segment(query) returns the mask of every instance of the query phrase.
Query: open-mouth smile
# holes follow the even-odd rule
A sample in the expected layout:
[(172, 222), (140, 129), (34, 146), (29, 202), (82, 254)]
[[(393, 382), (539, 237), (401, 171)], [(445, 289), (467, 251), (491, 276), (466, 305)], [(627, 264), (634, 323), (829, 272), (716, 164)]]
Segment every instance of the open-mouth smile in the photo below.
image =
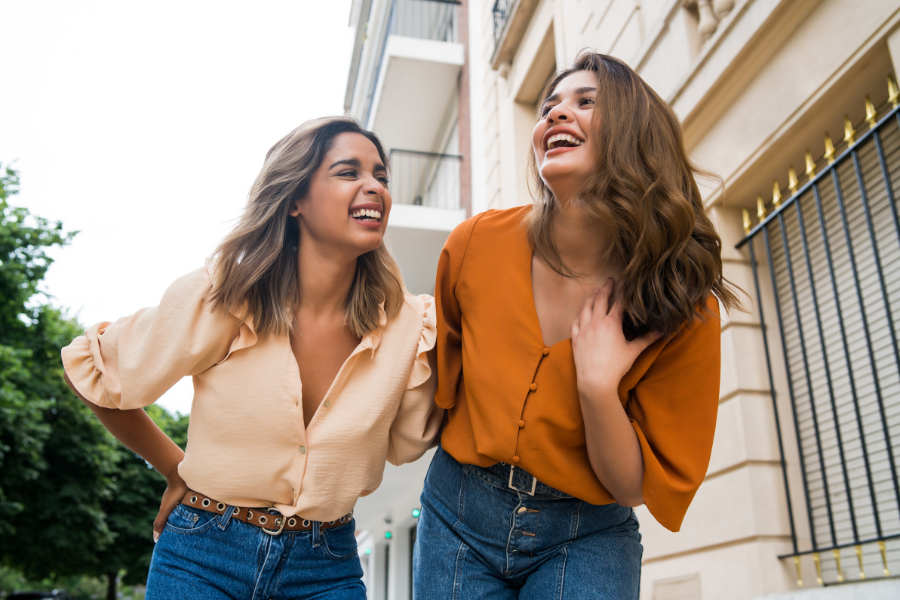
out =
[(351, 212), (350, 215), (354, 219), (365, 222), (380, 222), (382, 215), (381, 210), (369, 209), (358, 209)]
[(568, 148), (577, 147), (583, 145), (584, 141), (570, 134), (564, 133), (553, 134), (547, 141), (546, 144), (546, 150), (552, 150), (560, 148)]

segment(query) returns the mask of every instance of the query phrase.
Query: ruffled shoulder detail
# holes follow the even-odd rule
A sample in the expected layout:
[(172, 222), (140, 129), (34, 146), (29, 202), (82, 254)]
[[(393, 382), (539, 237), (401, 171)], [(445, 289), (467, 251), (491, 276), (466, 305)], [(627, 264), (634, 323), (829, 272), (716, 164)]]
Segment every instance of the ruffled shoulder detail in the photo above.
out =
[(434, 348), (437, 336), (437, 328), (436, 311), (434, 298), (428, 295), (421, 295), (417, 297), (423, 302), (423, 324), (412, 370), (408, 382), (407, 389), (412, 389), (421, 385), (428, 381), (432, 372), (426, 353)]
[(103, 383), (103, 377), (106, 370), (104, 366), (102, 356), (100, 352), (98, 338), (111, 323), (107, 322), (101, 322), (86, 330), (84, 336), (76, 337), (71, 344), (62, 349), (61, 353), (64, 369), (75, 389), (86, 399), (99, 406), (107, 408), (118, 408)]
[[(234, 352), (251, 347), (257, 343), (257, 335), (254, 328), (252, 316), (246, 316), (246, 310), (229, 310), (230, 314), (240, 321), (239, 335), (234, 339), (225, 357), (216, 364), (220, 364), (226, 361)], [(206, 269), (209, 280), (211, 289), (214, 278), (214, 274), (216, 259), (211, 257), (206, 260)]]

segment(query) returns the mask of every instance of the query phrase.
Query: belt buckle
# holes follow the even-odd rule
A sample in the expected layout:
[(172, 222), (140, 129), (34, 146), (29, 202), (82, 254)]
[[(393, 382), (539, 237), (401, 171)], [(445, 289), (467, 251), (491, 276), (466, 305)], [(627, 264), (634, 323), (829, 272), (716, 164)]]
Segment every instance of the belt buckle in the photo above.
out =
[(508, 483), (508, 487), (516, 491), (523, 492), (533, 497), (535, 494), (537, 479), (532, 475), (532, 485), (530, 491), (525, 490), (521, 490), (513, 485), (514, 465), (510, 465), (510, 473)]
[(277, 531), (271, 531), (260, 525), (260, 529), (267, 534), (273, 536), (277, 536), (281, 534), (288, 519), (285, 516), (271, 510), (267, 510), (268, 514), (278, 514), (281, 524)]

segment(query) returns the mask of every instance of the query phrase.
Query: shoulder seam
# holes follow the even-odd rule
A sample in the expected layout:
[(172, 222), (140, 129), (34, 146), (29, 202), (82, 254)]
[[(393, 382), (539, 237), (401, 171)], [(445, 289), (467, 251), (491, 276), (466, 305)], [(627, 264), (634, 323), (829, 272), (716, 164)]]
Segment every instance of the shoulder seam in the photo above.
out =
[[(482, 217), (493, 210), (492, 208), (473, 217), (473, 221), (470, 228), (470, 232), (466, 241), (465, 249), (460, 263), (459, 273), (457, 277), (457, 286), (461, 279), (463, 270), (470, 245), (471, 239), (474, 234), (474, 231), (479, 222)], [(458, 304), (458, 299), (456, 296), (456, 284), (453, 287), (453, 294)]]

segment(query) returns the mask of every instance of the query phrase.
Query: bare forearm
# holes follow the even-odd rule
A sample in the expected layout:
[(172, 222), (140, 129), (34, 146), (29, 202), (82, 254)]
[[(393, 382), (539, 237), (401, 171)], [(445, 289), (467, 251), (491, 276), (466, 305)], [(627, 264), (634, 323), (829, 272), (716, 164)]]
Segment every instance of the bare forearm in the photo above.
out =
[(86, 399), (76, 390), (66, 374), (65, 379), (70, 388), (94, 413), (101, 422), (120, 442), (147, 461), (159, 472), (168, 478), (177, 473), (177, 467), (184, 457), (183, 451), (163, 433), (143, 409), (126, 410), (110, 409), (101, 407)]
[(613, 496), (618, 504), (631, 507), (642, 504), (643, 464), (641, 448), (635, 432), (620, 402), (615, 390), (609, 391), (595, 389), (580, 393), (581, 406), (585, 424), (587, 450), (592, 468), (600, 481)]

